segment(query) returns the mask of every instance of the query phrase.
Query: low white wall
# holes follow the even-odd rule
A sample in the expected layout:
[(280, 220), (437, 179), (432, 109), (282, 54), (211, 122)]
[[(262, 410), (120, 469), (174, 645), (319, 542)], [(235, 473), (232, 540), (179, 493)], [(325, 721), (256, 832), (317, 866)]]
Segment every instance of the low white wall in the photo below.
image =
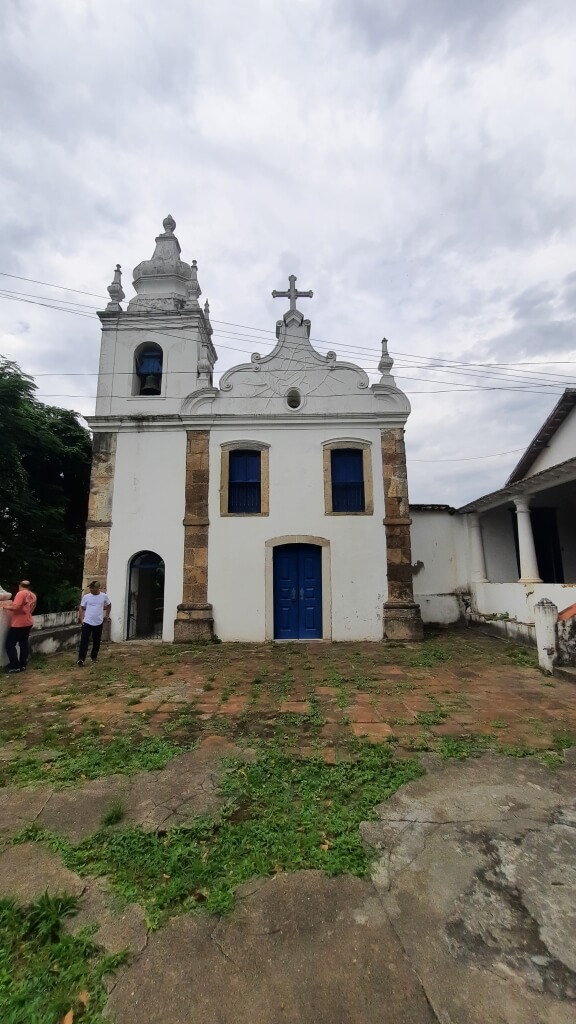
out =
[(467, 590), (467, 565), (466, 560), (467, 542), (465, 518), (445, 510), (420, 509), (412, 507), (411, 512), (411, 533), (414, 597), (421, 609), (422, 618), (425, 623), (448, 625), (459, 621), (462, 616), (462, 604), (458, 594)]
[(499, 616), (532, 626), (534, 622), (534, 605), (543, 598), (549, 599), (561, 610), (576, 602), (576, 586), (557, 584), (524, 584), (519, 583), (475, 583), (471, 586), (475, 611), (484, 617)]
[(34, 630), (39, 630), (64, 626), (78, 623), (78, 610), (76, 609), (70, 611), (47, 613), (33, 616)]

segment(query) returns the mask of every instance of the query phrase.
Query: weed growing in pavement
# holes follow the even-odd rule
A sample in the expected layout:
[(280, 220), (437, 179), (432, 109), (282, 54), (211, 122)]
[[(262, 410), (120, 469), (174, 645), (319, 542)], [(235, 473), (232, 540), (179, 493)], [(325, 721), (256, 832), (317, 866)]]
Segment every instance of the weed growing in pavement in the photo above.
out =
[(415, 716), (416, 722), (426, 728), (441, 724), (448, 718), (448, 712), (438, 708), (432, 711), (417, 712)]
[(45, 894), (35, 902), (23, 907), (10, 899), (0, 900), (0, 1019), (7, 1024), (60, 1024), (64, 1020), (82, 1020), (82, 1024), (105, 1024), (102, 1012), (106, 997), (104, 978), (118, 967), (125, 959), (123, 955), (107, 956), (94, 942), (86, 928), (75, 937), (64, 930), (65, 919), (77, 913), (78, 899), (67, 895), (51, 896)]
[(464, 737), (456, 737), (450, 736), (442, 737), (440, 745), (440, 754), (446, 759), (454, 759), (463, 760), (471, 757), (475, 757), (486, 751), (491, 746), (493, 742), (489, 736), (483, 736), (472, 735)]
[(447, 661), (451, 659), (451, 654), (443, 648), (431, 644), (428, 646), (424, 646), (417, 654), (413, 655), (408, 658), (408, 665), (411, 667), (421, 667), (432, 668), (436, 665)]
[(74, 741), (51, 762), (40, 762), (31, 756), (12, 761), (3, 766), (4, 781), (23, 785), (32, 782), (48, 782), (60, 786), (77, 785), (88, 779), (93, 779), (117, 773), (132, 774), (138, 771), (160, 770), (172, 758), (193, 746), (180, 744), (163, 737), (153, 736), (137, 740), (129, 735), (121, 735), (104, 742), (100, 736), (84, 736)]
[(219, 820), (202, 817), (164, 833), (150, 833), (133, 826), (112, 830), (104, 829), (75, 846), (34, 826), (24, 829), (16, 841), (42, 840), (58, 852), (68, 867), (82, 875), (104, 876), (122, 899), (143, 904), (150, 924), (157, 927), (168, 913), (201, 907), (218, 914), (232, 908), (235, 887), (251, 878), (316, 867), (332, 875), (347, 872), (363, 876), (369, 863), (359, 832), (359, 822), (373, 818), (375, 805), (393, 794), (404, 783), (423, 774), (416, 761), (395, 761), (387, 746), (358, 743), (355, 761), (328, 766), (319, 758), (303, 760), (284, 754), (277, 746), (265, 749), (255, 763), (229, 761), (222, 785), (227, 801)]
[(523, 667), (538, 668), (538, 655), (528, 648), (519, 647), (507, 650), (507, 659), (515, 665)]
[(117, 798), (111, 805), (102, 819), (102, 827), (111, 826), (119, 823), (125, 817), (125, 810), (123, 802)]

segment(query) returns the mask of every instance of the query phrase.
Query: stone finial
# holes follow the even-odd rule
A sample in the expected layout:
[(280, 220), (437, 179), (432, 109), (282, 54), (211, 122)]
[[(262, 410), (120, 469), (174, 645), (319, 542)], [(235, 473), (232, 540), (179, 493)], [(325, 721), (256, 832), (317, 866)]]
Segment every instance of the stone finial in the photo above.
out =
[(110, 300), (106, 308), (106, 311), (115, 312), (123, 311), (120, 303), (125, 297), (121, 282), (121, 267), (118, 263), (115, 270), (112, 283), (108, 286), (107, 290), (109, 294)]
[(208, 332), (210, 336), (213, 334), (213, 329), (210, 320), (210, 308), (208, 300), (206, 300), (204, 306), (204, 315)]
[(174, 232), (176, 227), (176, 223), (173, 217), (169, 214), (163, 221), (164, 233), (172, 235)]
[(198, 280), (198, 276), (197, 273), (198, 269), (196, 260), (193, 260), (191, 266), (191, 276), (188, 285), (188, 304), (199, 308), (199, 303), (198, 301), (202, 293)]
[(388, 342), (386, 338), (382, 338), (382, 352), (378, 368), (382, 376), (390, 376), (392, 367), (394, 362), (388, 351)]

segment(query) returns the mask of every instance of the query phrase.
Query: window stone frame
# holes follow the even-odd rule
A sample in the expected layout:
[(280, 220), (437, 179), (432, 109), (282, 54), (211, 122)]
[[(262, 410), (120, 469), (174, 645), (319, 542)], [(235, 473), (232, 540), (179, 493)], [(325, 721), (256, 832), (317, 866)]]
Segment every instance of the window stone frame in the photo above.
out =
[[(324, 493), (325, 515), (336, 516), (369, 516), (374, 514), (373, 480), (371, 448), (372, 442), (355, 438), (340, 438), (323, 442), (323, 471)], [(362, 511), (333, 511), (331, 459), (331, 450), (350, 449), (362, 450), (363, 456), (364, 501), (365, 507)]]
[[(269, 453), (270, 445), (265, 442), (249, 440), (237, 440), (221, 444), (220, 499), (220, 517), (241, 518), (252, 518), (265, 517), (269, 515)], [(235, 450), (255, 450), (261, 452), (261, 503), (260, 512), (249, 513), (228, 511), (229, 469), (229, 453)]]

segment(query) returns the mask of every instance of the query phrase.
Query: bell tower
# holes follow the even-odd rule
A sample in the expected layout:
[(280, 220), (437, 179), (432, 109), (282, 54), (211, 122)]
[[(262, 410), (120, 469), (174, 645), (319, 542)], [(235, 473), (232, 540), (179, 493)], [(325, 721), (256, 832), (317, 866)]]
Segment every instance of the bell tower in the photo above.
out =
[(189, 264), (180, 259), (181, 248), (175, 233), (176, 223), (170, 215), (163, 222), (163, 232), (157, 236), (155, 249), (151, 259), (143, 261), (134, 269), (133, 283), (136, 294), (124, 310), (121, 304), (125, 298), (120, 265), (116, 266), (112, 282), (108, 288), (110, 300), (105, 310), (98, 313), (102, 326), (102, 340), (95, 417), (175, 415), (180, 412), (183, 399), (193, 391), (212, 386), (212, 373), (217, 356), (213, 345), (208, 303), (202, 309), (199, 301), (201, 293), (196, 261)]

